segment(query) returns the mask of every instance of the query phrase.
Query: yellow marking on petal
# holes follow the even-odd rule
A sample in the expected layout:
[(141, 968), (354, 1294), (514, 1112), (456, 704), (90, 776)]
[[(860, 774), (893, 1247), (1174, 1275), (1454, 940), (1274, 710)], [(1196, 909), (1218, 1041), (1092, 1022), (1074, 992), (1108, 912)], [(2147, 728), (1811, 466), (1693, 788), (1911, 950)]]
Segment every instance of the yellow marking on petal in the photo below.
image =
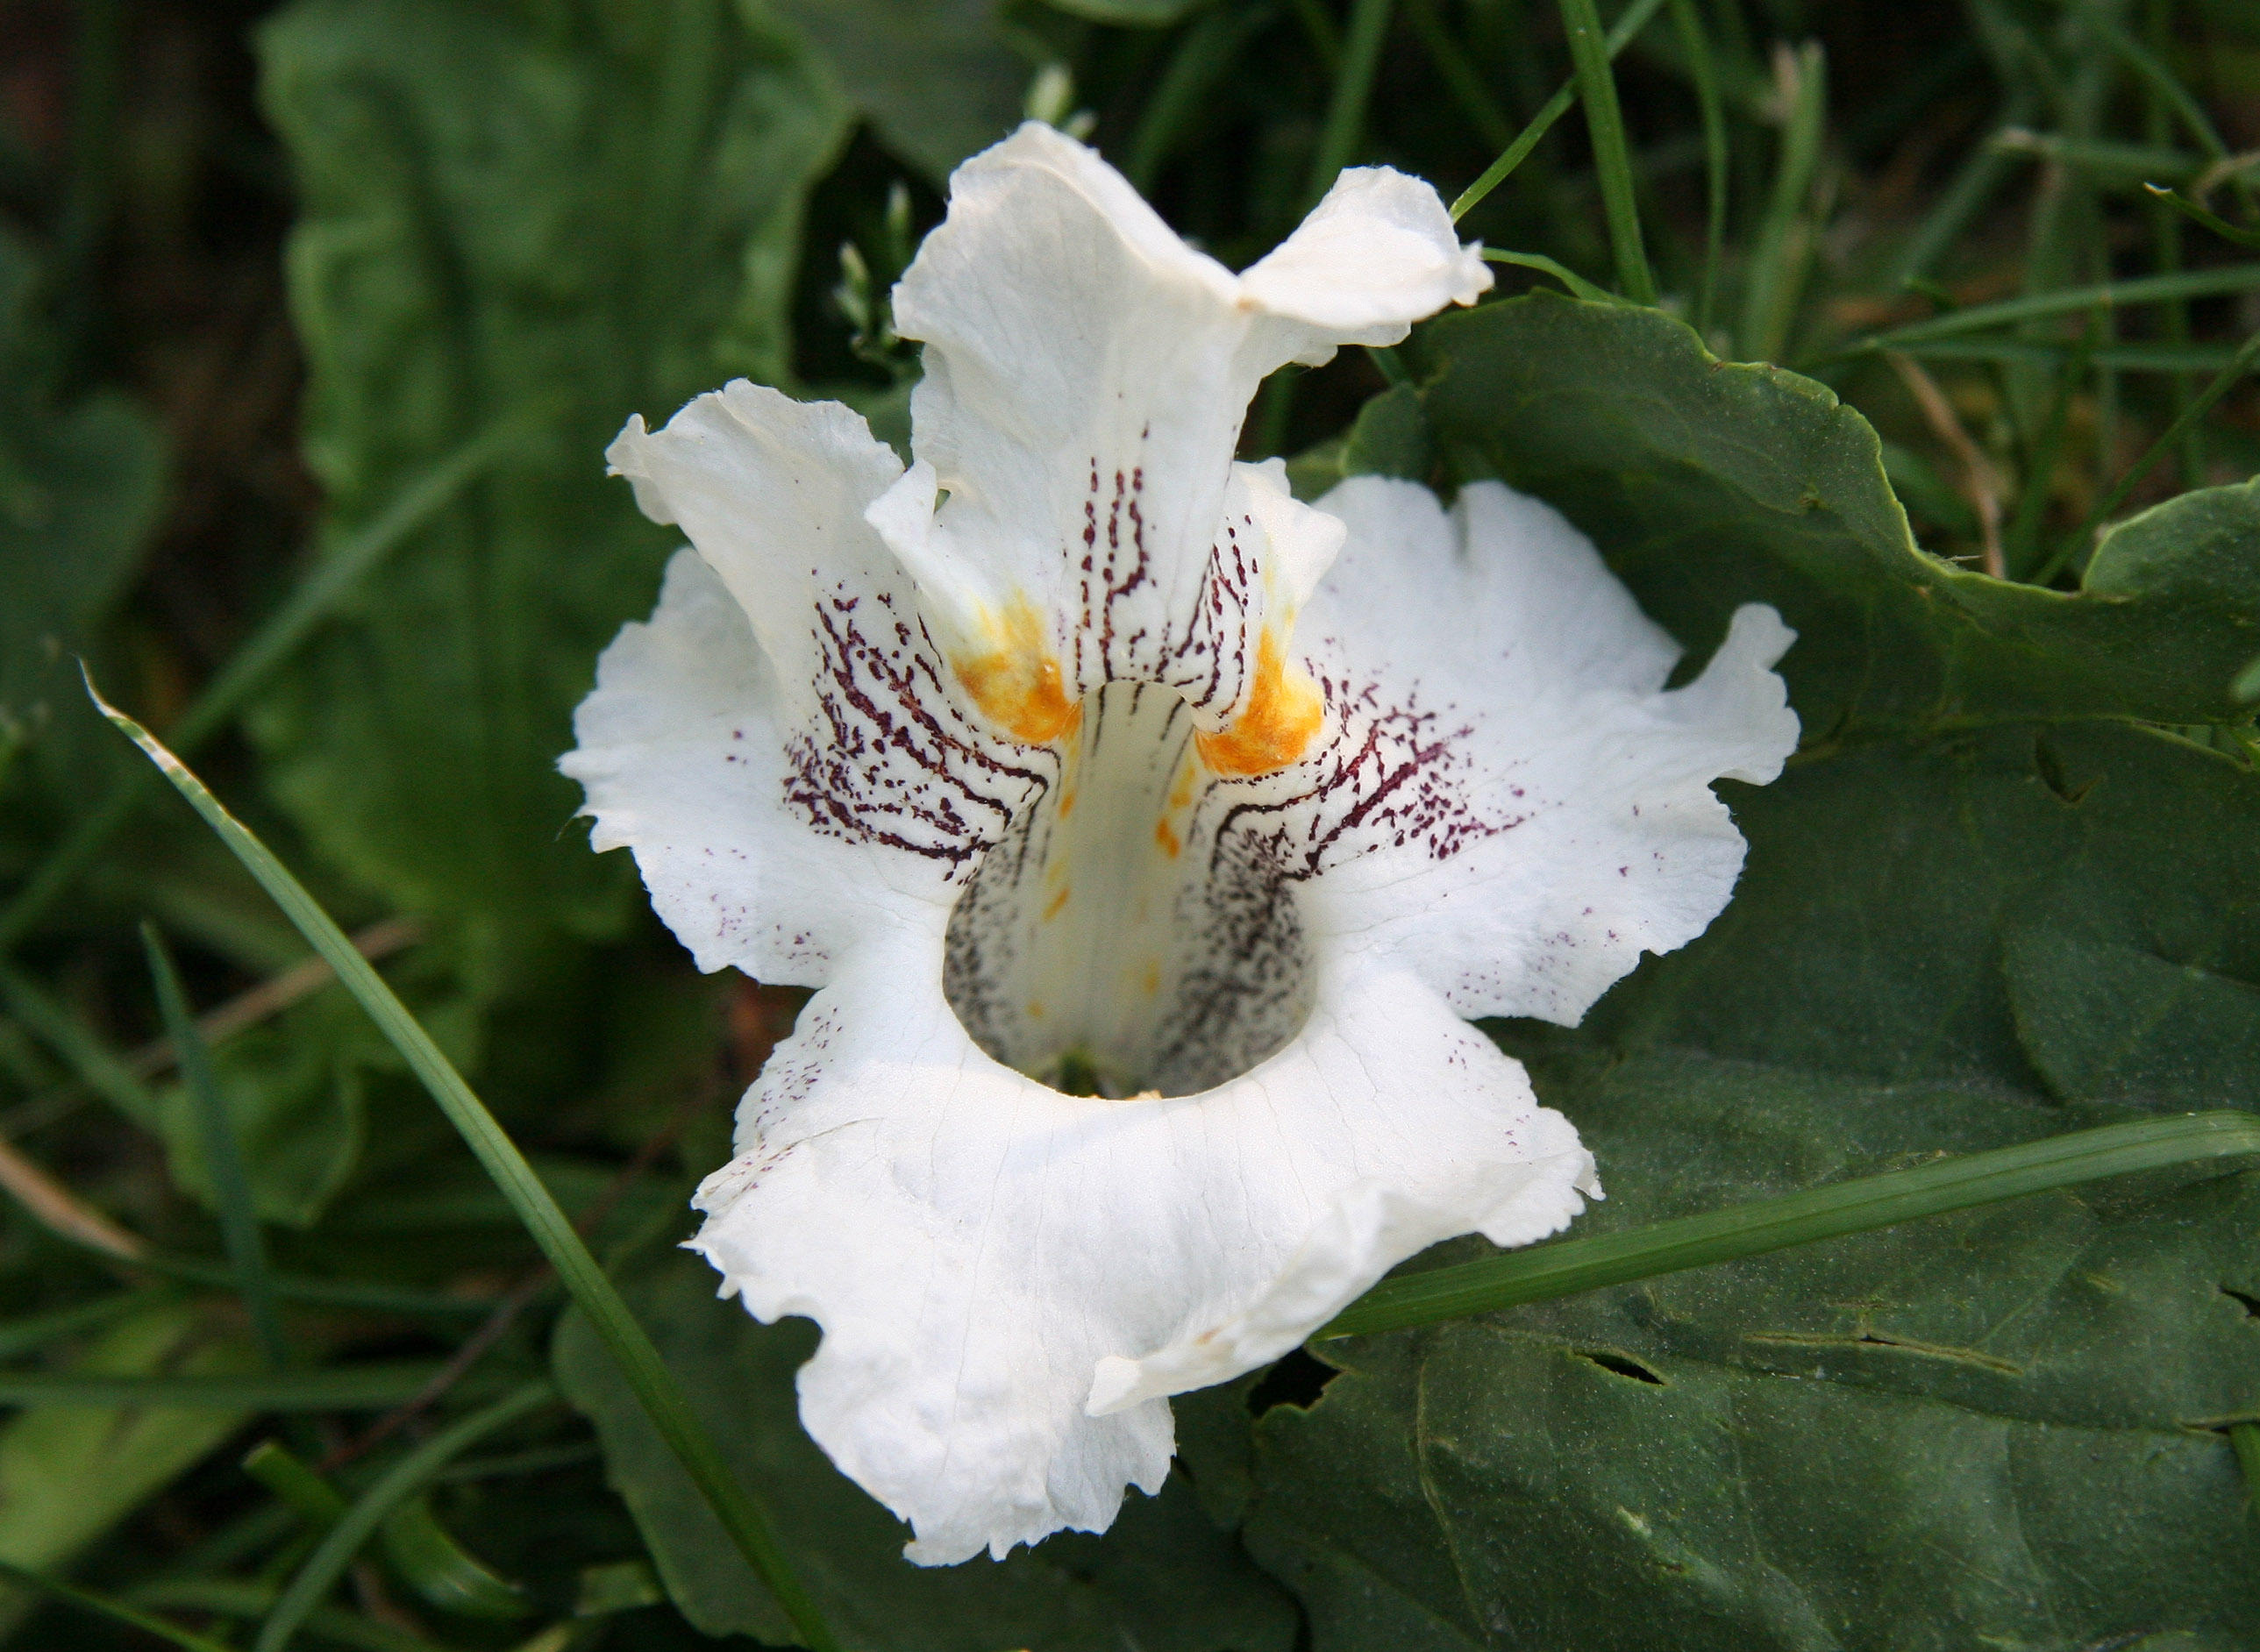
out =
[(996, 640), (996, 646), (978, 654), (953, 655), (950, 663), (960, 682), (983, 714), (1018, 741), (1032, 745), (1050, 744), (1074, 728), (1082, 715), (1080, 701), (1068, 697), (1058, 660), (1049, 650), (1040, 615), (1025, 600), (1014, 599), (1001, 619), (984, 614), (984, 628)]
[(1177, 834), (1172, 828), (1167, 819), (1156, 821), (1155, 838), (1165, 855), (1173, 860), (1181, 854), (1182, 845)]
[(1078, 794), (1070, 787), (1062, 790), (1058, 809), (1058, 817), (1063, 819), (1072, 813)]
[(1032, 1019), (1041, 1019), (1045, 1012), (1042, 1004), (1039, 1001), (1031, 999), (1026, 1005), (1026, 1012)]
[(1063, 908), (1069, 898), (1070, 890), (1063, 885), (1048, 903), (1042, 913), (1043, 920), (1048, 921), (1055, 918)]
[(1189, 758), (1169, 794), (1169, 805), (1172, 810), (1183, 810), (1191, 804), (1196, 773), (1192, 762)]
[(1141, 983), (1143, 991), (1148, 995), (1157, 994), (1160, 983), (1160, 971), (1158, 962), (1149, 960), (1145, 965)]
[(1267, 627), (1261, 635), (1254, 690), (1246, 709), (1225, 729), (1217, 733), (1196, 732), (1196, 746), (1210, 769), (1220, 775), (1251, 776), (1270, 773), (1298, 760), (1324, 723), (1324, 706), (1318, 687), (1301, 670), (1290, 669), (1271, 631)]

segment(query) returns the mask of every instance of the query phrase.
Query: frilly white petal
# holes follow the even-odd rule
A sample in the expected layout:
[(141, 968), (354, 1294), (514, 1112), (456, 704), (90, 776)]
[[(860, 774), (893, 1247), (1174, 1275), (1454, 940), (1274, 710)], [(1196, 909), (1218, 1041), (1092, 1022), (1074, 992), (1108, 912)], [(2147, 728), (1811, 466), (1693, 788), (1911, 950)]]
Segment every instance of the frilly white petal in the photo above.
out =
[(709, 1220), (695, 1242), (758, 1317), (805, 1313), (823, 1325), (824, 1341), (799, 1379), (804, 1422), (836, 1463), (915, 1527), (912, 1560), (944, 1564), (1069, 1527), (1104, 1529), (1129, 1484), (1154, 1490), (1166, 1473), (1174, 1435), (1163, 1395), (1224, 1379), (1277, 1356), (1406, 1256), (1437, 1238), (1477, 1226), (1510, 1243), (1529, 1241), (1569, 1221), (1593, 1186), (1591, 1161), (1565, 1121), (1535, 1105), (1521, 1070), (1404, 970), (1351, 969), (1324, 983), (1303, 1035), (1240, 1078), (1199, 1096), (1126, 1102), (1062, 1096), (991, 1061), (969, 1043), (931, 979), (933, 938), (904, 930), (892, 943), (874, 943), (812, 1005), (740, 1111), (739, 1159), (700, 1190)]
[(1418, 484), (1365, 476), (1342, 483), (1321, 504), (1348, 525), (1346, 549), (1307, 608), (1298, 636), (1318, 668), (1376, 684), (1382, 701), (1424, 707), (1435, 750), (1457, 764), (1446, 822), (1349, 856), (1311, 889), (1314, 919), (1344, 945), (1398, 958), (1434, 984), (1463, 1015), (1527, 1014), (1570, 1025), (1646, 952), (1667, 952), (1699, 935), (1731, 897), (1745, 844), (1710, 784), (1720, 777), (1764, 783), (1777, 776), (1799, 731), (1780, 677), (1770, 669), (1795, 637), (1770, 607), (1744, 606), (1702, 675), (1678, 690), (1663, 690), (1679, 650), (1638, 608), (1584, 538), (1548, 505), (1489, 482), (1468, 487), (1449, 515)]
[(1410, 321), (1452, 304), (1472, 304), (1493, 282), (1477, 245), (1462, 246), (1449, 216), (1433, 188), (1388, 168), (1348, 169), (1290, 239), (1244, 273), (1240, 282), (1242, 298), (1279, 316), (1294, 318), (1346, 343), (1389, 346), (1405, 338)]

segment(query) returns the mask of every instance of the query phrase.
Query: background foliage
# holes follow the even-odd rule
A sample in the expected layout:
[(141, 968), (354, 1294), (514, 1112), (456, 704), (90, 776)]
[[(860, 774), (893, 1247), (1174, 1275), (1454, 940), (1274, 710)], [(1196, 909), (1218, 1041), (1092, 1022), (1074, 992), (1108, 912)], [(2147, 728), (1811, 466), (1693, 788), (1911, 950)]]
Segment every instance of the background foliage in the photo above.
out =
[[(96, 1604), (18, 1586), (0, 1599), (9, 1646), (274, 1645), (294, 1586), (297, 1645), (638, 1651), (792, 1636), (490, 1184), (384, 1041), (238, 868), (85, 706), (73, 661), (188, 755), (344, 919), (582, 1223), (847, 1645), (876, 1648), (2127, 1648), (2192, 1652), (2260, 1646), (2245, 1447), (2260, 1465), (2260, 1197), (2251, 1171), (2171, 1169), (1434, 1327), (1336, 1341), (1180, 1405), (1180, 1470), (1111, 1533), (936, 1574), (897, 1559), (901, 1532), (798, 1433), (790, 1382), (812, 1333), (718, 1309), (682, 1238), (690, 1185), (727, 1153), (729, 1104), (791, 1020), (797, 994), (692, 974), (616, 858), (589, 855), (553, 763), (603, 641), (649, 604), (669, 541), (601, 471), (608, 436), (737, 374), (853, 402), (899, 441), (916, 359), (886, 331), (883, 292), (939, 213), (948, 168), (1029, 111), (1087, 134), (1188, 236), (1238, 266), (1284, 235), (1341, 164), (1384, 161), (1464, 190), (1582, 68), (1589, 96), (1466, 211), (1463, 232), (1515, 257), (1484, 305), (1264, 388), (1243, 451), (1287, 454), (1306, 495), (1351, 471), (1510, 481), (1569, 511), (1698, 662), (1741, 601), (1773, 602), (1801, 634), (1785, 665), (1806, 743), (1775, 787), (1724, 787), (1752, 846), (1738, 899), (1698, 944), (1636, 971), (1577, 1029), (1494, 1028), (1599, 1152), (1612, 1194), (1591, 1233), (2121, 1119), (2253, 1103), (2260, 1061), (2260, 404), (2247, 372), (2260, 329), (2260, 15), (2241, 0), (1670, 0), (1615, 60), (1613, 108), (1564, 31), (1585, 8), (1516, 0), (4, 0), (0, 32), (0, 1569), (76, 1580)], [(170, 940), (202, 1033), (164, 1019), (138, 926)]]

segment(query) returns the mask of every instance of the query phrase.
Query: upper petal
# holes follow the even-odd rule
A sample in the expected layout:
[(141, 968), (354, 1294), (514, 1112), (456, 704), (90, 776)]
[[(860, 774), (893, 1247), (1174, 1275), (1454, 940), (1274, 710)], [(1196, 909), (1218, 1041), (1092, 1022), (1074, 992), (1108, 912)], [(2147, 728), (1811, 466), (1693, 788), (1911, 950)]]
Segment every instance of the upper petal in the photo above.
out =
[(1348, 169), (1288, 240), (1242, 274), (1241, 296), (1276, 315), (1298, 321), (1340, 342), (1389, 346), (1405, 337), (1408, 320), (1433, 313), (1448, 304), (1472, 304), (1493, 282), (1478, 246), (1461, 246), (1449, 216), (1433, 187), (1388, 168)]
[(1224, 685), (1203, 719), (1219, 726), (1246, 708), (1271, 590), (1290, 581), (1282, 548), (1231, 500), (1234, 449), (1247, 404), (1261, 378), (1287, 360), (1322, 361), (1339, 342), (1393, 340), (1416, 318), (1481, 291), (1489, 276), (1456, 242), (1430, 187), (1385, 170), (1348, 174), (1300, 232), (1242, 278), (1184, 245), (1105, 161), (1050, 128), (1032, 124), (958, 169), (948, 213), (896, 291), (895, 323), (905, 336), (925, 340), (925, 375), (913, 397), (914, 448), (932, 475), (913, 475), (877, 519), (917, 580), (930, 618), (949, 652), (982, 659), (1008, 647), (1041, 654), (1019, 675), (1033, 682), (1048, 664), (1074, 697), (1112, 679)]

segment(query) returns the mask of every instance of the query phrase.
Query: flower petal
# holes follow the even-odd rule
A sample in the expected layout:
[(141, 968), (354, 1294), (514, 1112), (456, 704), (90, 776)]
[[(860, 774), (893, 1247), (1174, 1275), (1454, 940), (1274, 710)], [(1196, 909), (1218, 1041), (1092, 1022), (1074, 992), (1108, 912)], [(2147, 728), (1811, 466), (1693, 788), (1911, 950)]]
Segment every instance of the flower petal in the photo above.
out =
[(1770, 607), (1744, 606), (1701, 676), (1675, 691), (1663, 689), (1680, 651), (1645, 617), (1582, 534), (1548, 506), (1491, 482), (1469, 485), (1448, 516), (1418, 484), (1366, 476), (1341, 483), (1321, 504), (1348, 524), (1348, 541), (1298, 632), (1312, 669), (1352, 711), (1328, 775), (1334, 795), (1314, 802), (1326, 869), (1309, 886), (1312, 929), (1415, 969), (1466, 1016), (1521, 1013), (1571, 1024), (1646, 951), (1667, 952), (1698, 936), (1729, 899), (1746, 847), (1710, 783), (1721, 776), (1764, 784), (1777, 776), (1799, 731), (1774, 665), (1795, 637)]
[(948, 211), (895, 292), (898, 329), (926, 342), (925, 375), (913, 397), (914, 445), (922, 462), (875, 519), (917, 580), (928, 618), (953, 660), (1026, 655), (1011, 679), (1035, 683), (1050, 669), (1072, 699), (1111, 679), (1222, 687), (1197, 713), (1212, 729), (1231, 721), (1255, 691), (1257, 646), (1271, 593), (1292, 579), (1260, 519), (1234, 504), (1233, 452), (1246, 405), (1262, 376), (1289, 360), (1324, 361), (1340, 342), (1401, 339), (1411, 320), (1487, 287), (1488, 272), (1456, 240), (1432, 188), (1384, 169), (1348, 174), (1295, 236), (1242, 278), (1188, 247), (1090, 149), (1033, 123), (958, 169)]
[(1194, 1098), (1114, 1101), (1062, 1095), (994, 1062), (973, 1046), (932, 984), (934, 933), (910, 924), (867, 943), (810, 1006), (740, 1109), (740, 1157), (699, 1191), (709, 1219), (695, 1242), (758, 1318), (805, 1313), (824, 1327), (822, 1345), (798, 1380), (804, 1423), (837, 1464), (916, 1527), (912, 1559), (941, 1564), (1034, 1541), (1062, 1527), (1104, 1529), (1129, 1484), (1154, 1491), (1167, 1471), (1174, 1433), (1163, 1394), (1222, 1380), (1277, 1355), (1417, 1248), (1470, 1226), (1520, 1243), (1563, 1226), (1592, 1189), (1590, 1159), (1564, 1120), (1535, 1105), (1521, 1071), (1405, 970), (1359, 967), (1325, 978), (1302, 1035), (1241, 1078)]
[(576, 748), (560, 766), (585, 786), (597, 849), (632, 847), (660, 913), (706, 970), (733, 963), (766, 981), (816, 984), (857, 933), (919, 905), (943, 909), (1017, 810), (1050, 782), (1047, 756), (1005, 745), (960, 708), (918, 626), (905, 577), (862, 515), (901, 467), (855, 416), (838, 404), (806, 405), (741, 381), (690, 403), (659, 433), (633, 419), (609, 452), (649, 515), (685, 527), (697, 550), (676, 556), (652, 620), (626, 626), (599, 662), (597, 686), (576, 712)]
[(1432, 187), (1385, 167), (1347, 170), (1290, 239), (1242, 275), (1241, 295), (1277, 315), (1293, 317), (1342, 343), (1391, 346), (1406, 337), (1409, 319), (1429, 315), (1450, 304), (1472, 304), (1493, 282), (1477, 246), (1461, 247), (1448, 214)]

